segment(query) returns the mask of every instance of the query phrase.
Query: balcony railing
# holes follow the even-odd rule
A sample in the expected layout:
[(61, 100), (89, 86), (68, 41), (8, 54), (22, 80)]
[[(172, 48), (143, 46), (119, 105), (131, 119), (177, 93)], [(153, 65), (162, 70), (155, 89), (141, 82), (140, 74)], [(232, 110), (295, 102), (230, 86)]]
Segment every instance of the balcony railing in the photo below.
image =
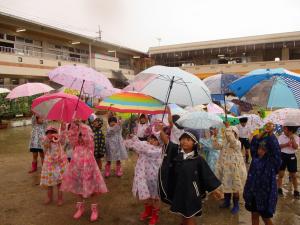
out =
[(88, 58), (82, 58), (84, 57), (79, 58), (61, 55), (54, 54), (50, 53), (40, 52), (36, 51), (28, 50), (13, 48), (8, 47), (0, 46), (0, 53), (15, 54), (13, 55), (23, 56), (27, 56), (45, 59), (59, 60), (75, 62), (83, 63), (87, 63), (88, 62)]

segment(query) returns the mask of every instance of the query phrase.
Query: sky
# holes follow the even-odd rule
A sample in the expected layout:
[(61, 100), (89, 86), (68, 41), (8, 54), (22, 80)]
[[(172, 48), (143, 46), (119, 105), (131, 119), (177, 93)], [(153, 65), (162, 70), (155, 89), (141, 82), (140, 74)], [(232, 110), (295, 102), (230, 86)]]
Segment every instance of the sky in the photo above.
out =
[(53, 0), (49, 1), (43, 0), (0, 0), (0, 11), (8, 13), (89, 36), (96, 37), (99, 25), (102, 32), (102, 40), (146, 52), (153, 46), (185, 43), (265, 34), (295, 31), (300, 31), (300, 0)]

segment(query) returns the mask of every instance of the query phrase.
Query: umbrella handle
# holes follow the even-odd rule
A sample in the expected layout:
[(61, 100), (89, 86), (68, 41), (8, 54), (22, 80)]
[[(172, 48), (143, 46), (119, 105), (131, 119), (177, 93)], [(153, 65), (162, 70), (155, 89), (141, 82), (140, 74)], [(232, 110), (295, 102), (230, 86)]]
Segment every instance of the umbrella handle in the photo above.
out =
[(170, 83), (167, 94), (165, 106), (163, 115), (162, 119), (162, 123), (163, 122), (167, 107), (171, 91), (172, 88), (174, 83), (175, 76), (173, 76), (170, 82)]
[(84, 79), (81, 87), (80, 92), (77, 103), (75, 108), (75, 112), (76, 112), (79, 104), (79, 99), (80, 101), (81, 94), (83, 90), (83, 86), (85, 82), (85, 81)]

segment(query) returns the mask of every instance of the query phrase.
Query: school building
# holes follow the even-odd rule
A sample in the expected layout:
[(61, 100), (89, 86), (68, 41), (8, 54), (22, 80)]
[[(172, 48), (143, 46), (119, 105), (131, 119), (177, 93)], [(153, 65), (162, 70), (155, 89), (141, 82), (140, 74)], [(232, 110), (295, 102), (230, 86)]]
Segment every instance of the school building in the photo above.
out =
[(13, 88), (14, 86), (28, 82), (48, 82), (47, 73), (57, 67), (68, 64), (90, 66), (106, 75), (116, 87), (121, 87), (125, 85), (127, 80), (132, 79), (135, 74), (152, 65), (152, 60), (148, 58), (148, 54), (146, 53), (108, 42), (74, 33), (54, 27), (19, 17), (0, 12), (0, 87), (4, 87)]
[(219, 73), (245, 74), (255, 69), (262, 68), (275, 68), (282, 67), (297, 73), (300, 73), (300, 32), (289, 32), (283, 33), (262, 35), (227, 39), (208, 41), (163, 46), (153, 47), (149, 48), (149, 56), (155, 60), (155, 64), (160, 65), (173, 66), (177, 66), (202, 78)]

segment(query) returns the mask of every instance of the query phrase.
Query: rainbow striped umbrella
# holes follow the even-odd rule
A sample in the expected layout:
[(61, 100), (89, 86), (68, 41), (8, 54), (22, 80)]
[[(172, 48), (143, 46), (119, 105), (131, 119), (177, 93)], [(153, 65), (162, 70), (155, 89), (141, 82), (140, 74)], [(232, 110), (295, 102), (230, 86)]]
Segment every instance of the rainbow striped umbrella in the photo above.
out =
[(160, 114), (164, 113), (164, 106), (162, 102), (150, 96), (141, 93), (133, 92), (120, 92), (122, 93), (117, 93), (110, 96), (106, 98), (102, 101), (100, 103), (96, 108), (117, 112), (130, 113), (135, 113), (156, 114)]

